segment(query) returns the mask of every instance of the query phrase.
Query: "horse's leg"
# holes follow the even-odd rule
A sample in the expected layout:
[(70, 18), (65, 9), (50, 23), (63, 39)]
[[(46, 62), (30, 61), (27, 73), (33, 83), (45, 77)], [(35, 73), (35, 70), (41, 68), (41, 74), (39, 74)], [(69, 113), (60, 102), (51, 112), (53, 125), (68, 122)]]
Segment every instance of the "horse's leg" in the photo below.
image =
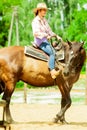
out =
[(5, 110), (6, 120), (8, 123), (12, 123), (13, 121), (12, 117), (11, 116), (9, 105), (10, 103), (11, 96), (14, 90), (14, 83), (10, 81), (5, 84), (5, 89), (2, 99), (6, 100), (6, 105)]
[(54, 122), (58, 123), (57, 122), (59, 121), (63, 123), (67, 122), (65, 120), (65, 113), (66, 111), (71, 105), (70, 90), (70, 89), (66, 82), (64, 81), (63, 81), (59, 84), (59, 88), (60, 90), (62, 95), (61, 104), (61, 109), (59, 113), (57, 114), (55, 120), (54, 118)]
[(71, 101), (70, 97), (66, 99), (62, 97), (61, 104), (61, 109), (59, 113), (57, 114), (55, 119), (54, 120), (55, 124), (56, 123), (59, 121), (63, 123), (67, 123), (65, 119), (65, 114), (66, 110), (70, 107), (71, 103)]

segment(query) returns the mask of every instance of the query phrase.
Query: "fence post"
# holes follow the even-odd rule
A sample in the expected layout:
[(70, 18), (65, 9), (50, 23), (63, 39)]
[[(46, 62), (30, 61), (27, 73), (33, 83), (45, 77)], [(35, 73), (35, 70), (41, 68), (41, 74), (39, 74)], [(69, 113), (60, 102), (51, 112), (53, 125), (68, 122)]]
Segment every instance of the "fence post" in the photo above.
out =
[(13, 6), (13, 11), (12, 16), (10, 28), (8, 38), (8, 46), (12, 45), (11, 44), (12, 33), (14, 21), (15, 21), (16, 29), (16, 37), (17, 45), (19, 45), (19, 35), (18, 22), (18, 7), (16, 5), (14, 8)]
[(11, 23), (9, 31), (8, 40), (8, 46), (10, 46), (11, 42), (12, 32), (14, 19), (14, 13), (13, 11), (12, 16)]
[(15, 18), (16, 22), (15, 20), (16, 24), (16, 34), (17, 40), (17, 44), (19, 47), (19, 35), (18, 22), (18, 9), (19, 8), (15, 7), (15, 16), (16, 20)]
[(28, 84), (24, 83), (24, 103), (27, 103), (27, 85)]

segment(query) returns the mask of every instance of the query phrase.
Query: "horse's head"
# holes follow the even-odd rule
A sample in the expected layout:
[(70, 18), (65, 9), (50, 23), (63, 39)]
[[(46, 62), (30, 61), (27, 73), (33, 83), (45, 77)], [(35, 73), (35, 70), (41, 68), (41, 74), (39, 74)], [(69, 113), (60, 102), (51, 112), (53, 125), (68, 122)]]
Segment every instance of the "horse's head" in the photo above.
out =
[(81, 42), (83, 43), (73, 42), (69, 42), (68, 40), (69, 47), (70, 45), (69, 59), (69, 63), (68, 67), (70, 75), (71, 74), (77, 74), (75, 73), (80, 72), (86, 58), (86, 53), (84, 47), (83, 49), (83, 44), (85, 43)]
[[(58, 44), (58, 43), (53, 46), (56, 52), (56, 68), (59, 68), (60, 68), (61, 67), (61, 63), (60, 66), (60, 67), (59, 66), (59, 60), (62, 60), (62, 62), (65, 62), (65, 66), (64, 68), (66, 69), (62, 69), (63, 71), (64, 76), (69, 76), (69, 74), (73, 73), (73, 74), (77, 72), (77, 71), (81, 72), (80, 71), (83, 65), (86, 58), (86, 53), (83, 47), (84, 43), (85, 42), (79, 43), (81, 42), (77, 43), (79, 42), (71, 42), (67, 40), (67, 43), (66, 43), (62, 41), (60, 43), (62, 44)], [(62, 54), (64, 51), (65, 57), (64, 59), (63, 57), (64, 55)], [(61, 50), (60, 52), (58, 51)]]

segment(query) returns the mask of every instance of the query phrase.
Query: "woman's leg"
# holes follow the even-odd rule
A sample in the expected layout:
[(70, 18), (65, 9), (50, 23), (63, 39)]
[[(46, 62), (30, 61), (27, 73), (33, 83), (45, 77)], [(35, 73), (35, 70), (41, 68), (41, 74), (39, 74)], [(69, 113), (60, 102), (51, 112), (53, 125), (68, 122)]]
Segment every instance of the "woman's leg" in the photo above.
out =
[(39, 48), (41, 49), (50, 56), (49, 59), (49, 67), (52, 78), (54, 79), (58, 76), (56, 75), (59, 75), (60, 71), (56, 71), (55, 68), (55, 54), (54, 50), (51, 46), (50, 43), (46, 42), (43, 42), (40, 46)]
[(55, 54), (53, 49), (50, 44), (51, 43), (45, 42), (43, 42), (40, 46), (39, 48), (49, 55), (49, 62), (48, 62), (50, 70), (53, 70), (55, 67)]

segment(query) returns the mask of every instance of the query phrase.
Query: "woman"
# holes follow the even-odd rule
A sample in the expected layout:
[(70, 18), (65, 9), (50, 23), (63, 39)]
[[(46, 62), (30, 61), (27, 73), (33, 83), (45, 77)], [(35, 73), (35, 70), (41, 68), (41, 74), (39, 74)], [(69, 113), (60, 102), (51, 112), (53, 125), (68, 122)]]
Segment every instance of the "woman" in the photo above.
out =
[(59, 73), (59, 69), (57, 72), (55, 69), (55, 55), (54, 50), (48, 41), (48, 38), (49, 40), (52, 36), (56, 36), (60, 39), (62, 39), (53, 32), (52, 31), (49, 25), (48, 24), (47, 20), (44, 18), (48, 9), (45, 3), (40, 3), (38, 4), (36, 9), (34, 9), (35, 17), (33, 21), (32, 22), (32, 26), (34, 38), (34, 42), (36, 45), (37, 46), (42, 50), (49, 55), (49, 67), (52, 78), (55, 79)]

